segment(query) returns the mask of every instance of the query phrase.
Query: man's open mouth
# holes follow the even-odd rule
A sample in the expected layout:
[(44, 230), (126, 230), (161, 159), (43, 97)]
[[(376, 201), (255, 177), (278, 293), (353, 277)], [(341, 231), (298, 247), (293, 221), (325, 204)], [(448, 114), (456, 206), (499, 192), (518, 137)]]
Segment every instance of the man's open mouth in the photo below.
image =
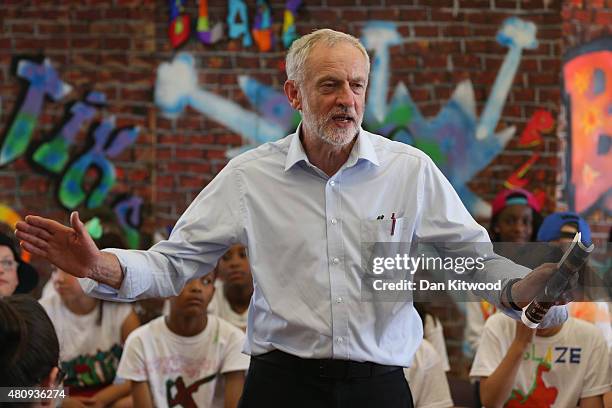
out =
[(348, 115), (334, 115), (333, 114), (332, 119), (337, 122), (344, 123), (352, 122), (353, 120), (352, 116)]

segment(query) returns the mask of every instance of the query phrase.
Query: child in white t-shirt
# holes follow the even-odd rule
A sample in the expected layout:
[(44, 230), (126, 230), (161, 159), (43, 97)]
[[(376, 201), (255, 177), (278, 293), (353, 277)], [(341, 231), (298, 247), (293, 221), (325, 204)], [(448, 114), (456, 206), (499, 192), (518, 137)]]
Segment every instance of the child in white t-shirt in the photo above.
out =
[(99, 402), (104, 406), (129, 395), (129, 388), (124, 385), (113, 385), (117, 368), (123, 349), (123, 343), (129, 333), (140, 324), (133, 313), (129, 304), (101, 301), (86, 295), (75, 277), (58, 269), (53, 274), (51, 280), (55, 290), (54, 294), (39, 301), (53, 322), (60, 343), (60, 358), (62, 369), (66, 374), (64, 385), (69, 388), (71, 397), (78, 397), (84, 402), (90, 403)]
[(443, 365), (443, 361), (434, 347), (428, 340), (424, 339), (416, 352), (411, 365), (409, 368), (404, 368), (404, 374), (410, 386), (411, 391), (415, 408), (445, 408), (453, 406), (450, 390)]
[(210, 314), (213, 314), (225, 320), (244, 331), (246, 330), (247, 322), (248, 309), (253, 292), (253, 281), (246, 249), (243, 245), (237, 244), (231, 247), (219, 260), (217, 266), (218, 285), (208, 310)]
[(487, 407), (542, 407), (561, 408), (576, 407), (587, 408), (603, 407), (602, 395), (611, 390), (607, 346), (600, 331), (592, 324), (571, 317), (562, 325), (544, 329), (533, 330), (498, 312), (487, 320), (471, 371), (469, 376), (480, 378), (480, 394), (483, 405)]
[(244, 382), (244, 374), (249, 364), (249, 358), (241, 352), (244, 340), (243, 332), (220, 318), (207, 314), (207, 307), (213, 297), (215, 275), (211, 274), (194, 279), (187, 284), (179, 295), (170, 299), (170, 312), (168, 316), (161, 316), (134, 331), (128, 338), (118, 371), (119, 376), (130, 381), (134, 406), (139, 407), (211, 407), (215, 398), (215, 386), (221, 376), (224, 382), (224, 408), (235, 408), (241, 395)]

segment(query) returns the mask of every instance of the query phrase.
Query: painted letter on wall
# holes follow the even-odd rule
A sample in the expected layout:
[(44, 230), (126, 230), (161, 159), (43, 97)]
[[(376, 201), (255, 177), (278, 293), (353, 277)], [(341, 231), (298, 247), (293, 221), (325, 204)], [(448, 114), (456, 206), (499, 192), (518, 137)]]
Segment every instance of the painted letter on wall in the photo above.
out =
[(612, 214), (612, 132), (612, 37), (604, 37), (569, 51), (565, 58), (563, 70), (564, 92), (569, 132), (568, 167), (568, 200), (570, 207), (577, 212), (582, 213), (598, 208)]

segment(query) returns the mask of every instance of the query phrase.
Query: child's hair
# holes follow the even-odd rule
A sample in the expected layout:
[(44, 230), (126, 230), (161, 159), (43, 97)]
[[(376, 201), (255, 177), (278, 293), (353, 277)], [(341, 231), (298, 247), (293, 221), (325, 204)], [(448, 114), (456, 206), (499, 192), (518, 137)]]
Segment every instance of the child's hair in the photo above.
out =
[(26, 295), (16, 295), (0, 299), (0, 362), (0, 382), (1, 386), (28, 387), (40, 385), (54, 367), (58, 366), (59, 358), (59, 342), (53, 324), (43, 308), (35, 299)]

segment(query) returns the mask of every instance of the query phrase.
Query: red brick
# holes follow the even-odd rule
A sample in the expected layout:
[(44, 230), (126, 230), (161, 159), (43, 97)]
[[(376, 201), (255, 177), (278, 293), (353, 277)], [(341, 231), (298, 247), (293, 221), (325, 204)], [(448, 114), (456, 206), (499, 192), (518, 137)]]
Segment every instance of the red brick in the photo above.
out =
[(437, 37), (439, 34), (438, 27), (436, 26), (415, 26), (413, 29), (416, 37)]
[(446, 68), (447, 62), (447, 57), (444, 55), (430, 55), (423, 58), (424, 66), (428, 68), (428, 69), (435, 68)]
[(543, 85), (551, 85), (560, 84), (560, 78), (558, 74), (550, 73), (539, 73), (535, 74), (529, 75), (529, 83), (534, 86)]
[(473, 55), (467, 54), (461, 54), (459, 55), (452, 55), (452, 62), (455, 69), (459, 68), (460, 69), (464, 69), (468, 68), (473, 69), (480, 69), (480, 58)]
[(68, 25), (54, 22), (50, 24), (42, 23), (38, 23), (38, 33), (43, 35), (48, 34), (68, 34)]
[[(440, 10), (438, 9), (433, 8), (430, 10), (431, 20), (433, 22), (442, 21), (446, 22), (447, 21), (460, 21), (463, 19), (460, 17), (455, 17), (451, 11)], [(465, 14), (462, 15), (465, 16)]]
[(460, 25), (450, 25), (441, 28), (441, 32), (443, 36), (460, 37), (464, 37), (469, 35), (470, 34), (470, 30), (468, 26)]
[(235, 145), (240, 145), (244, 142), (243, 141), (241, 136), (236, 134), (227, 134), (223, 135), (217, 135), (215, 139), (216, 143), (216, 144)]
[[(401, 21), (409, 21), (424, 22), (429, 20), (428, 9), (426, 8), (421, 8), (417, 9), (412, 8), (408, 9), (401, 9), (400, 12), (399, 17)], [(396, 0), (399, 2), (405, 4), (405, 0)]]
[(127, 38), (104, 38), (103, 43), (105, 48), (110, 50), (114, 49), (125, 50), (129, 49), (131, 44), (130, 39), (130, 38), (125, 37)]
[(201, 189), (206, 185), (207, 177), (203, 176), (181, 176), (179, 180), (178, 186), (182, 188)]
[(29, 23), (25, 23), (23, 24), (10, 24), (10, 31), (14, 34), (34, 34), (34, 27), (32, 23), (28, 24)]
[(98, 38), (71, 38), (70, 41), (70, 47), (73, 49), (99, 49), (101, 46), (101, 40)]
[(205, 157), (204, 152), (198, 149), (188, 148), (181, 148), (177, 147), (175, 153), (175, 157), (179, 159), (194, 159), (201, 158)]
[(399, 9), (395, 8), (387, 8), (383, 9), (370, 9), (368, 18), (374, 20), (398, 20), (400, 15)]
[(484, 53), (489, 52), (494, 50), (494, 46), (491, 40), (466, 40), (465, 43), (465, 49), (468, 54), (475, 53)]
[(539, 98), (538, 97), (538, 102), (542, 103), (548, 101), (554, 102), (555, 103), (559, 103), (561, 95), (560, 96), (561, 92), (559, 88), (554, 88), (550, 89), (539, 89), (537, 90)]
[(205, 157), (209, 159), (225, 159), (226, 155), (225, 150), (206, 150), (205, 153)]

